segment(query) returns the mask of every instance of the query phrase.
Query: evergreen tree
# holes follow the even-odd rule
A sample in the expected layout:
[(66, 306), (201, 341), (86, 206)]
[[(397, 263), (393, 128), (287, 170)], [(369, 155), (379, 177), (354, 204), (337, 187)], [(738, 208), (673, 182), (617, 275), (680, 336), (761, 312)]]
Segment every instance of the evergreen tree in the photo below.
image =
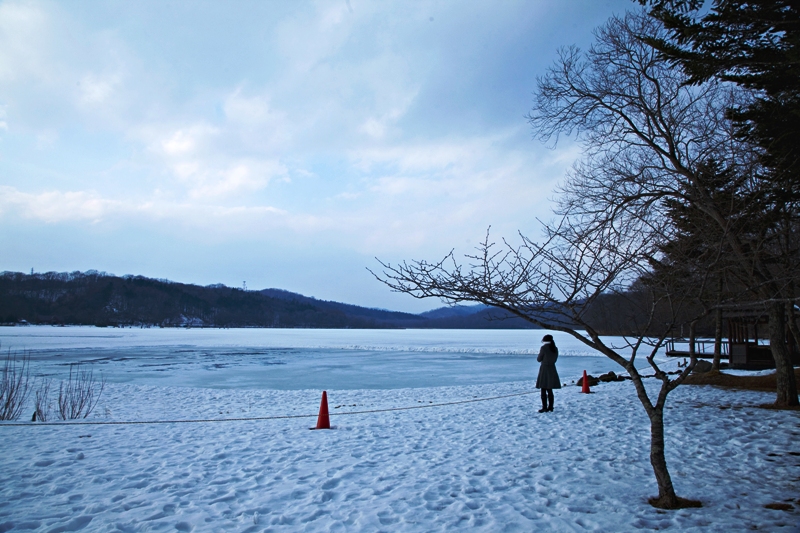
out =
[(736, 84), (750, 91), (751, 100), (746, 105), (730, 108), (730, 116), (739, 124), (739, 133), (763, 149), (763, 163), (770, 171), (773, 184), (766, 201), (781, 204), (800, 201), (800, 151), (796, 148), (800, 135), (800, 3), (796, 0), (715, 0), (707, 13), (700, 15), (702, 0), (651, 0), (651, 15), (660, 20), (672, 33), (672, 40), (652, 39), (651, 43), (669, 58), (677, 62), (690, 77), (690, 82), (699, 83), (713, 78)]

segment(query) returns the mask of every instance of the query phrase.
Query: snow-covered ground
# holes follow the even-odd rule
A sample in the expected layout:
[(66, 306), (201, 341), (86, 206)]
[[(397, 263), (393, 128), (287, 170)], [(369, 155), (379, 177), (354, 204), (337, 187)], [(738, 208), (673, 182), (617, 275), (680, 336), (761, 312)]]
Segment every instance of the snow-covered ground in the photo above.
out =
[[(575, 385), (556, 391), (555, 412), (540, 415), (538, 393), (450, 405), (438, 404), (533, 392), (534, 362), (529, 375), (515, 381), (431, 387), (328, 389), (332, 431), (312, 431), (321, 395), (320, 389), (297, 389), (181, 387), (167, 385), (168, 379), (152, 382), (109, 382), (91, 421), (129, 421), (246, 418), (306, 415), (310, 417), (243, 421), (122, 425), (0, 425), (0, 531), (448, 531), (462, 529), (478, 531), (797, 531), (799, 522), (800, 419), (797, 412), (766, 410), (755, 406), (773, 401), (773, 394), (684, 386), (671, 393), (666, 416), (669, 464), (678, 495), (703, 501), (703, 508), (674, 511), (655, 510), (645, 501), (657, 491), (648, 459), (648, 422), (630, 382), (603, 384), (586, 396)], [(771, 510), (763, 505), (792, 499), (793, 511)], [(353, 412), (420, 406), (410, 410), (349, 414)]]

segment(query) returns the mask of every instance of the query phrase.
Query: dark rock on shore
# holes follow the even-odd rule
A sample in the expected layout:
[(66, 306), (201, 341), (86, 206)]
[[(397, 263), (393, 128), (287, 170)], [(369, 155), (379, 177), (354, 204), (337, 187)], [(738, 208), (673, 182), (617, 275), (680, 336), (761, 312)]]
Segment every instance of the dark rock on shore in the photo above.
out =
[(693, 368), (692, 373), (705, 373), (711, 371), (712, 367), (712, 363), (704, 360), (698, 360)]

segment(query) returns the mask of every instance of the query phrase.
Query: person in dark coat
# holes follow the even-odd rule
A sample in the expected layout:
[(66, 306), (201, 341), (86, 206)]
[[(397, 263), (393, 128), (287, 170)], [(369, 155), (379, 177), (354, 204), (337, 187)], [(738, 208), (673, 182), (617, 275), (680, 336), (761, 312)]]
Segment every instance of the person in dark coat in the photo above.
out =
[(536, 388), (541, 388), (542, 409), (538, 411), (540, 413), (553, 411), (554, 397), (553, 389), (561, 389), (561, 383), (555, 365), (558, 355), (558, 350), (552, 336), (548, 334), (543, 337), (542, 342), (537, 361), (541, 363), (536, 383)]

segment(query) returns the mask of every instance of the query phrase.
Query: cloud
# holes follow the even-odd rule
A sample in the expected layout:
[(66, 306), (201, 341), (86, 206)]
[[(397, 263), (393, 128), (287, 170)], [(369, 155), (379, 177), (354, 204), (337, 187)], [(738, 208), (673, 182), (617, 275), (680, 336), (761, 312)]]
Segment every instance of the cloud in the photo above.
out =
[(0, 214), (6, 214), (12, 211), (17, 211), (25, 218), (37, 220), (48, 223), (54, 223), (77, 220), (82, 221), (99, 222), (109, 213), (114, 211), (123, 204), (102, 198), (96, 192), (74, 191), (48, 191), (36, 194), (22, 192), (12, 187), (0, 186)]
[(393, 102), (394, 106), (388, 104), (387, 109), (379, 110), (380, 115), (367, 118), (361, 125), (358, 130), (376, 139), (383, 139), (386, 135), (388, 129), (396, 125), (405, 115), (413, 103), (419, 91), (410, 87), (405, 94), (400, 94), (394, 95), (394, 99), (400, 100)]
[(226, 206), (207, 203), (173, 202), (156, 199), (143, 200), (135, 199), (115, 199), (104, 197), (95, 191), (46, 191), (38, 193), (26, 193), (9, 186), (0, 186), (0, 217), (19, 216), (32, 221), (49, 224), (66, 223), (83, 223), (141, 224), (143, 219), (152, 224), (168, 223), (170, 227), (195, 230), (202, 229), (218, 236), (241, 237), (252, 236), (252, 227), (275, 228), (296, 231), (306, 231), (318, 224), (314, 217), (303, 215), (294, 215), (284, 210), (270, 206)]
[(48, 121), (50, 127), (63, 120), (84, 120), (90, 118), (101, 123), (117, 122), (127, 96), (121, 95), (128, 84), (128, 69), (136, 63), (126, 46), (113, 31), (89, 29), (73, 18), (56, 3), (30, 1), (24, 2), (11, 0), (0, 4), (0, 84), (4, 86), (0, 95), (12, 107), (19, 118), (25, 120)]
[(570, 164), (557, 153), (546, 150), (531, 150), (518, 141), (524, 131), (512, 129), (481, 137), (443, 139), (438, 142), (397, 144), (366, 149), (354, 149), (349, 155), (350, 167), (359, 170), (348, 182), (348, 190), (331, 195), (329, 203), (318, 211), (332, 240), (365, 254), (420, 250), (447, 250), (452, 246), (479, 238), (489, 225), (508, 235), (520, 231), (537, 233), (536, 217), (548, 218), (549, 197), (556, 183)]
[(275, 30), (276, 41), (279, 52), (287, 61), (293, 73), (305, 73), (312, 70), (325, 60), (334, 57), (346, 42), (356, 21), (353, 12), (349, 11), (346, 6), (336, 3), (322, 3), (310, 12), (304, 9), (280, 22)]
[(224, 133), (228, 141), (225, 145), (227, 151), (233, 146), (238, 146), (238, 151), (244, 151), (252, 155), (259, 154), (268, 157), (275, 157), (275, 155), (293, 149), (292, 140), (298, 133), (298, 126), (289, 117), (287, 112), (274, 108), (270, 103), (270, 94), (264, 89), (248, 93), (240, 86), (223, 97), (223, 109), (225, 118)]
[(80, 100), (83, 104), (92, 105), (100, 105), (110, 100), (115, 91), (122, 81), (122, 75), (119, 73), (103, 74), (89, 73), (84, 75), (78, 84), (80, 88)]
[(239, 150), (226, 150), (226, 146), (231, 144), (240, 145), (237, 139), (242, 133), (235, 128), (227, 125), (217, 127), (204, 123), (198, 123), (163, 134), (147, 132), (146, 136), (156, 136), (156, 140), (150, 142), (150, 147), (156, 158), (162, 162), (185, 190), (189, 198), (195, 199), (229, 197), (263, 189), (274, 179), (288, 176), (288, 169), (278, 158), (271, 156), (272, 151), (267, 148), (248, 155), (238, 154)]
[(44, 57), (50, 28), (50, 21), (46, 11), (39, 6), (30, 3), (12, 2), (5, 2), (0, 5), (0, 81), (7, 83), (30, 77), (41, 79), (48, 79), (51, 73), (46, 65), (50, 61)]
[(237, 123), (263, 125), (268, 119), (270, 115), (270, 107), (268, 102), (268, 98), (264, 95), (257, 95), (250, 97), (243, 95), (241, 88), (238, 88), (226, 98), (224, 104), (224, 110), (226, 118), (231, 121)]
[(184, 181), (191, 184), (189, 194), (191, 198), (212, 198), (239, 193), (264, 189), (272, 178), (285, 175), (287, 171), (286, 167), (276, 161), (256, 161), (252, 162), (242, 161), (232, 165), (228, 168), (209, 171), (201, 171), (197, 170), (184, 177)]
[(166, 138), (160, 140), (158, 148), (168, 157), (179, 157), (185, 155), (193, 155), (201, 148), (208, 148), (204, 144), (209, 144), (214, 136), (219, 135), (219, 130), (211, 126), (204, 124), (196, 124), (183, 129), (179, 129), (167, 135)]

